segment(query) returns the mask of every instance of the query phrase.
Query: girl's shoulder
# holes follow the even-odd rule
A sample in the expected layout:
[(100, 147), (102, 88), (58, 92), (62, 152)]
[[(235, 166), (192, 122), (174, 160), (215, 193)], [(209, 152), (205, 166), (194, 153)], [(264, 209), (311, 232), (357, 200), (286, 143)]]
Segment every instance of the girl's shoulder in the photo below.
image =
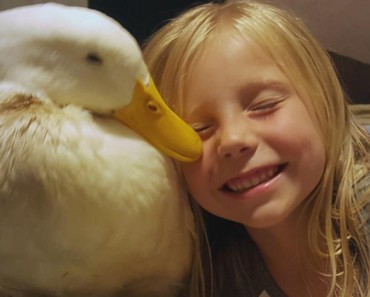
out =
[[(356, 198), (359, 199), (365, 199), (367, 198), (363, 196), (370, 196), (370, 171), (369, 167), (362, 165), (357, 165), (355, 168), (355, 186)], [(370, 200), (370, 197), (367, 197), (368, 200)]]
[(359, 211), (361, 225), (365, 227), (366, 230), (370, 230), (370, 169), (365, 166), (356, 166), (355, 170), (356, 170), (354, 189), (355, 193), (356, 207)]

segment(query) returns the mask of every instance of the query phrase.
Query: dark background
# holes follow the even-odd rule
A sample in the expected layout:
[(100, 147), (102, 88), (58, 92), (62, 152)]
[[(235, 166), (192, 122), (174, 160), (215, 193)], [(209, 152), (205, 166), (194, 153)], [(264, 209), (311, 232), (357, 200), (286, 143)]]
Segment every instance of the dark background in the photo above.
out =
[[(207, 0), (200, 1), (188, 0), (152, 0), (148, 1), (128, 0), (89, 0), (89, 7), (95, 9), (99, 10), (114, 18), (122, 24), (138, 41), (141, 44), (154, 32), (172, 18), (184, 10), (195, 5), (211, 1)], [(353, 103), (363, 103), (370, 104), (370, 65), (332, 52), (330, 52), (345, 90)]]

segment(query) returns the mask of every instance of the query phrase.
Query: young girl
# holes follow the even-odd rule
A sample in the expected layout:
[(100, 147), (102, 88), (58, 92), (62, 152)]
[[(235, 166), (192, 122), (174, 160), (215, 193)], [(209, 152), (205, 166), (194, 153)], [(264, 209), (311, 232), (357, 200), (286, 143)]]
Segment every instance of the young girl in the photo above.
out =
[(298, 19), (270, 5), (247, 1), (206, 4), (191, 9), (166, 25), (154, 35), (144, 48), (144, 55), (160, 92), (172, 108), (198, 132), (203, 141), (203, 155), (197, 162), (181, 165), (181, 170), (190, 193), (198, 226), (199, 240), (189, 296), (223, 297), (256, 296), (322, 297), (327, 296), (370, 296), (369, 209), (370, 164), (369, 160), (370, 140), (364, 128), (357, 123), (349, 109), (336, 74), (326, 53)]

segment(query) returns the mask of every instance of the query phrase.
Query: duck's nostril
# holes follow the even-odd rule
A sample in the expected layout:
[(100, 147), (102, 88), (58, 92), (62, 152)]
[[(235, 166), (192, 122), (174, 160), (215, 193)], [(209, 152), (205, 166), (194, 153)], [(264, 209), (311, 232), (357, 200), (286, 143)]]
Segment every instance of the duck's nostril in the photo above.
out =
[(158, 111), (158, 107), (154, 102), (150, 101), (147, 103), (147, 108), (152, 112), (156, 112)]

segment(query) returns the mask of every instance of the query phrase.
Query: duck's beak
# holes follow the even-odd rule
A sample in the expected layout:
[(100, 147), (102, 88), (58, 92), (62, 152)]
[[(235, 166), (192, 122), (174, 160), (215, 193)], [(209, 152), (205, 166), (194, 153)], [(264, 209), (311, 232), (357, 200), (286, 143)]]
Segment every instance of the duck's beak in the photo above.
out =
[(184, 162), (189, 162), (194, 161), (201, 155), (202, 149), (202, 144), (200, 139), (196, 132), (173, 112), (166, 104), (161, 97), (151, 78), (150, 82), (147, 86), (137, 80), (132, 101), (125, 107), (115, 112), (115, 117), (124, 123), (151, 143), (155, 147), (172, 158)]

